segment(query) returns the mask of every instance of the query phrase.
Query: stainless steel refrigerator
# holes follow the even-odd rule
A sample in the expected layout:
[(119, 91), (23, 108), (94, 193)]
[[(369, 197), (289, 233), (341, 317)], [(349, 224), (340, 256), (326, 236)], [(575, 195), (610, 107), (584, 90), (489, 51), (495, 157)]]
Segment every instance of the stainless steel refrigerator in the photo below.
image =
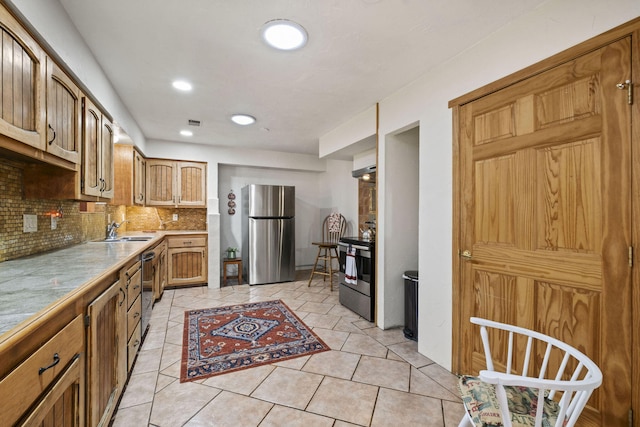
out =
[(250, 285), (281, 282), (294, 280), (295, 274), (295, 187), (251, 184), (242, 188), (242, 231), (243, 237), (242, 254), (245, 277)]

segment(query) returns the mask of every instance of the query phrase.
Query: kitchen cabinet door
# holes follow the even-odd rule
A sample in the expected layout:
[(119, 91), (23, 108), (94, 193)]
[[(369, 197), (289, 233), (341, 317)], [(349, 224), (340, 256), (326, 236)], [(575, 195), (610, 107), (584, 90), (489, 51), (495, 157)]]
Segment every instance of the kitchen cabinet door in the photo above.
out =
[(45, 151), (45, 89), (46, 57), (43, 50), (20, 24), (4, 7), (0, 5), (0, 34), (1, 38), (0, 51), (2, 65), (0, 75), (2, 91), (0, 95), (0, 134), (41, 150)]
[(100, 144), (100, 167), (103, 185), (100, 196), (104, 198), (113, 198), (114, 192), (114, 170), (113, 125), (111, 121), (104, 115), (101, 115), (101, 121)]
[(184, 235), (182, 236), (171, 236), (167, 238), (168, 254), (168, 280), (167, 284), (170, 286), (176, 286), (200, 284), (206, 284), (208, 280), (208, 271), (207, 267), (208, 259), (206, 235)]
[(88, 393), (87, 404), (87, 426), (107, 425), (115, 409), (127, 378), (127, 296), (121, 281), (117, 280), (88, 306), (89, 325), (87, 338), (88, 364), (87, 371), (88, 375), (87, 382)]
[(133, 145), (121, 144), (114, 144), (114, 196), (110, 203), (117, 205), (124, 205), (131, 206), (133, 205), (144, 206), (145, 202), (145, 192), (146, 160), (138, 150)]
[(80, 427), (85, 425), (83, 417), (84, 413), (84, 401), (83, 397), (84, 387), (84, 371), (83, 366), (84, 360), (78, 355), (65, 372), (56, 382), (24, 421), (21, 425), (30, 426)]
[(113, 166), (113, 128), (110, 121), (86, 96), (83, 101), (83, 161), (82, 168), (83, 174), (81, 187), (83, 195), (105, 198), (113, 198), (114, 189)]
[(80, 163), (81, 125), (81, 94), (78, 87), (51, 59), (47, 57), (47, 139), (46, 150), (52, 154), (76, 164)]
[(148, 159), (146, 166), (146, 197), (148, 206), (173, 206), (176, 202), (175, 178), (176, 174), (176, 163), (170, 160)]
[(147, 206), (206, 207), (206, 163), (157, 159), (147, 159), (146, 190)]
[(39, 425), (42, 420), (52, 421), (42, 425), (63, 426), (75, 426), (81, 423), (79, 416), (84, 404), (84, 335), (83, 317), (78, 315), (56, 334), (38, 345), (28, 358), (21, 363), (0, 381), (0, 401), (4, 402), (0, 407), (0, 425)]
[(132, 200), (134, 205), (144, 206), (146, 199), (145, 195), (146, 189), (146, 159), (134, 147), (133, 154), (133, 191)]
[(154, 300), (159, 300), (162, 296), (165, 288), (167, 284), (167, 274), (168, 270), (167, 265), (167, 245), (165, 240), (162, 243), (155, 247), (154, 251), (156, 252), (157, 262), (154, 280)]
[(177, 196), (177, 206), (206, 207), (206, 164), (193, 162), (177, 162), (177, 188), (179, 192)]

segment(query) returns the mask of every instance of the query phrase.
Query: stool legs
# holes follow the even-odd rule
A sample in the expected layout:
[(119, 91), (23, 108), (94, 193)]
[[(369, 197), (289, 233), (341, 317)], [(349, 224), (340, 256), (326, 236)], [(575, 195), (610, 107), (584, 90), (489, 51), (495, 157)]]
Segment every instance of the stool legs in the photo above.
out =
[[(315, 274), (319, 274), (323, 276), (323, 281), (326, 281), (326, 276), (329, 276), (330, 284), (330, 290), (333, 290), (332, 284), (333, 276), (333, 259), (339, 259), (337, 248), (333, 246), (319, 246), (318, 251), (310, 277), (308, 283), (308, 287), (310, 286), (313, 278)], [(318, 268), (319, 266), (318, 264), (319, 260), (323, 260), (323, 266), (321, 272)]]

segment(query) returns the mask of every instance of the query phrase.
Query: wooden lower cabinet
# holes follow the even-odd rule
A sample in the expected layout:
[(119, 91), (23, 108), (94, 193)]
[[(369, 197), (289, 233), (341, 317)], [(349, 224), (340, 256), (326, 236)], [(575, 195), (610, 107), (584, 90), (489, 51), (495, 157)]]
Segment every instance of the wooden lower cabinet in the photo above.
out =
[(155, 302), (162, 297), (164, 290), (167, 285), (167, 276), (168, 272), (167, 261), (167, 243), (165, 239), (161, 244), (157, 245), (154, 250), (155, 251), (157, 260), (153, 287), (153, 296)]
[(61, 330), (43, 344), (5, 377), (0, 382), (0, 425), (41, 425), (64, 426), (84, 426), (84, 420), (84, 329), (81, 315), (76, 317)]
[(89, 327), (87, 333), (87, 350), (88, 354), (87, 381), (88, 386), (87, 401), (87, 426), (104, 426), (108, 425), (124, 386), (127, 378), (127, 342), (127, 296), (124, 282), (117, 280), (88, 306)]
[(77, 354), (66, 371), (55, 383), (24, 421), (23, 426), (42, 426), (75, 427), (84, 426), (84, 401), (83, 397), (84, 385), (84, 370), (83, 365), (84, 359), (82, 359), (80, 354)]
[(207, 247), (207, 238), (205, 234), (195, 234), (191, 235), (171, 236), (167, 237), (168, 256), (168, 286), (187, 286), (199, 284), (206, 284), (208, 280), (207, 267), (208, 260)]
[(141, 275), (142, 277), (141, 262), (138, 260), (121, 270), (121, 280), (124, 280), (127, 294), (127, 372), (130, 372), (134, 361), (142, 341), (141, 326), (140, 326), (142, 315), (142, 297), (141, 293), (142, 287)]

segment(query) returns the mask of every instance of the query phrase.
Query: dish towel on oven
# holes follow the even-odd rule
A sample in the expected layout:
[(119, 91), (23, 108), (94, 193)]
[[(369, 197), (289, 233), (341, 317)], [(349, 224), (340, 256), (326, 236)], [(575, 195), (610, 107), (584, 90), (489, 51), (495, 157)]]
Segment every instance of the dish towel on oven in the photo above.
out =
[(350, 284), (357, 285), (357, 271), (355, 259), (356, 249), (349, 246), (347, 252), (346, 256), (345, 277), (345, 283)]

